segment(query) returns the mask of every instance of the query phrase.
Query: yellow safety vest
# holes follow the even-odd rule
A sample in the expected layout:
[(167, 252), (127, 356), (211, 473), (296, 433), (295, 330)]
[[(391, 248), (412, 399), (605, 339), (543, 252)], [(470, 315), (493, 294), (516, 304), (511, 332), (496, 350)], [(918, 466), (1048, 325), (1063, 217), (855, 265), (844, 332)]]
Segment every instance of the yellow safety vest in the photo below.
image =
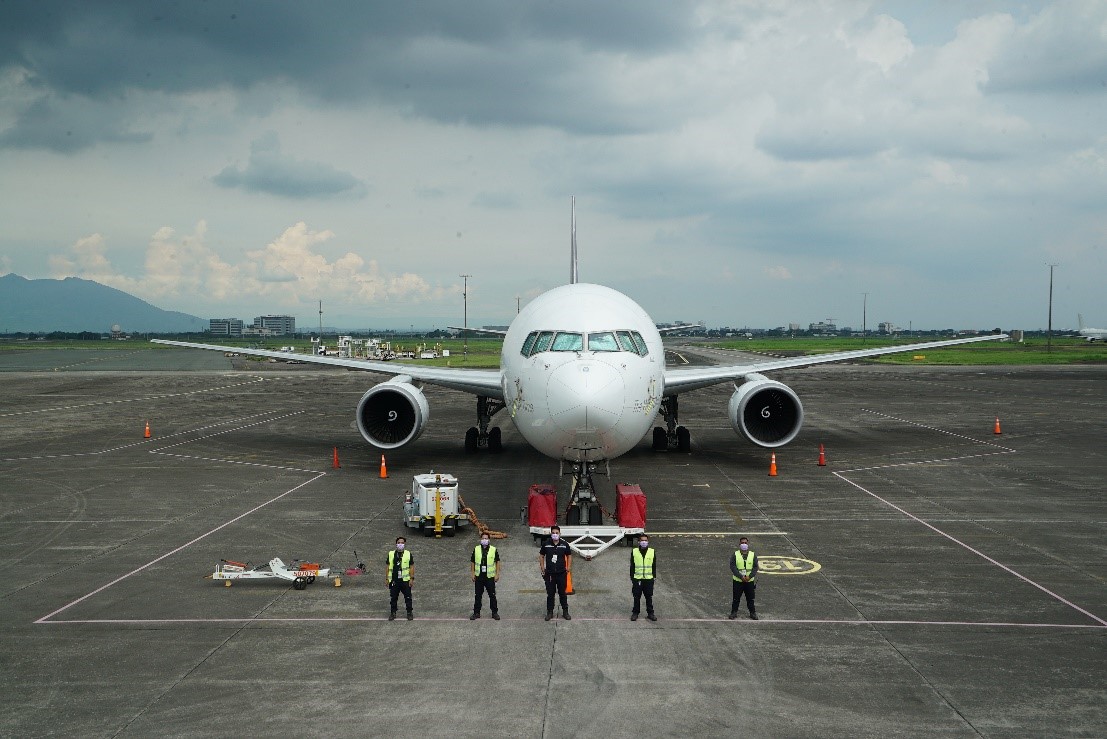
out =
[(495, 546), (490, 544), (488, 548), (488, 552), (486, 561), (487, 571), (483, 574), (480, 569), (481, 565), (481, 554), (482, 546), (477, 544), (474, 551), (474, 571), (476, 575), (486, 574), (487, 578), (494, 578), (496, 575), (496, 564), (495, 560), (496, 554), (496, 550)]
[(647, 548), (644, 556), (640, 547), (636, 547), (632, 552), (632, 557), (635, 572), (634, 579), (642, 580), (645, 579), (653, 579), (653, 564), (655, 551), (651, 548)]
[[(751, 576), (753, 568), (754, 554), (753, 550), (747, 550), (746, 557), (743, 561), (742, 552), (738, 549), (735, 553), (735, 564), (739, 571), (742, 575), (750, 576), (750, 582), (754, 582), (756, 578)], [(741, 577), (732, 576), (733, 581), (741, 581)]]
[[(411, 555), (409, 551), (405, 550), (402, 554), (401, 559), (401, 580), (406, 582), (410, 580), (410, 563)], [(393, 579), (393, 574), (395, 563), (395, 549), (388, 552), (387, 564), (388, 580), (390, 584)]]

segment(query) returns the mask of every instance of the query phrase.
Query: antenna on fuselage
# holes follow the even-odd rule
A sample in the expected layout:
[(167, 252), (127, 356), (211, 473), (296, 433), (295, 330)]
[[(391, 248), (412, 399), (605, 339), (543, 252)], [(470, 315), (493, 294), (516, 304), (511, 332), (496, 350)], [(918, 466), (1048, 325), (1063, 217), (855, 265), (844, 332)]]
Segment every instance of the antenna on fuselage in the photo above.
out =
[(575, 196), (571, 196), (571, 259), (569, 283), (574, 284), (578, 282), (577, 261), (576, 225), (575, 223)]

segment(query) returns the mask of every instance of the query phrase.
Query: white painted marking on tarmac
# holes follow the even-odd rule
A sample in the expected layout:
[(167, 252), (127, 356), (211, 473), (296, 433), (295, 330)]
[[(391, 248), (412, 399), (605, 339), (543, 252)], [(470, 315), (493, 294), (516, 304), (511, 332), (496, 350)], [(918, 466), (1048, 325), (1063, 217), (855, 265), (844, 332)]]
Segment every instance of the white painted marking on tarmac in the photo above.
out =
[(256, 377), (252, 380), (227, 385), (185, 392), (116, 400), (91, 403), (78, 404), (51, 408), (21, 411), (0, 414), (0, 418), (47, 413), (83, 408), (115, 405), (119, 404), (179, 397), (225, 390), (266, 381), (266, 378)]
[(834, 472), (833, 474), (853, 486), (915, 521), (998, 567), (1040, 590), (1055, 599), (1094, 620), (1103, 626), (1107, 628), (1107, 621), (1084, 609), (1022, 574), (990, 557), (982, 552), (893, 503), (868, 490), (859, 484), (845, 477), (842, 473)]
[(324, 472), (318, 472), (314, 477), (247, 511), (186, 543), (123, 575), (93, 591), (50, 613), (32, 623), (39, 624), (48, 623), (51, 618), (88, 599), (124, 580), (183, 550), (251, 514), (304, 487), (326, 475)]

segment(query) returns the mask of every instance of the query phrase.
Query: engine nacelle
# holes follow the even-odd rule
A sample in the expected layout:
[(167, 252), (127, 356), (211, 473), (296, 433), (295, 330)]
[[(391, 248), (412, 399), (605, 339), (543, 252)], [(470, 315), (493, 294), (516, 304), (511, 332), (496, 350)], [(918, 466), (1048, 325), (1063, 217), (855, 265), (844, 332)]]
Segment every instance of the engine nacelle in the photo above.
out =
[(429, 405), (422, 391), (411, 384), (411, 377), (399, 376), (375, 386), (366, 392), (359, 401), (356, 413), (357, 427), (363, 438), (376, 448), (384, 450), (398, 449), (417, 439), (423, 431), (429, 419)]
[(732, 395), (729, 402), (728, 415), (733, 428), (755, 444), (768, 448), (775, 448), (788, 443), (798, 434), (803, 422), (803, 409), (799, 398), (790, 387), (755, 373), (746, 376), (746, 380)]

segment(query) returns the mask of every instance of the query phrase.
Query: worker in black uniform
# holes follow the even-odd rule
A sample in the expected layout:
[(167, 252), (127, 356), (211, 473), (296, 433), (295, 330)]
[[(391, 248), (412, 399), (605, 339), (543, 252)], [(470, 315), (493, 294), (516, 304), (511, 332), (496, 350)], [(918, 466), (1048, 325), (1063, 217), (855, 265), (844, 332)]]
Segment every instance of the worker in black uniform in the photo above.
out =
[(553, 619), (554, 597), (555, 590), (559, 596), (563, 618), (571, 621), (566, 594), (567, 572), (571, 564), (571, 548), (560, 539), (560, 528), (554, 524), (551, 528), (551, 535), (541, 549), (538, 558), (540, 570), (545, 584), (547, 596), (546, 604), (547, 610), (545, 621)]
[(495, 546), (490, 544), (490, 539), (488, 533), (482, 533), (480, 542), (475, 548), (471, 556), (471, 574), (474, 585), (474, 605), (470, 620), (480, 619), (483, 592), (487, 590), (493, 620), (500, 620), (496, 594), (496, 584), (499, 580), (502, 569), (499, 552)]
[(406, 538), (401, 536), (396, 539), (395, 549), (389, 551), (386, 560), (386, 581), (390, 594), (390, 613), (388, 620), (395, 620), (397, 612), (398, 596), (402, 593), (405, 600), (407, 620), (413, 620), (412, 586), (414, 582), (414, 564), (412, 552), (406, 550)]
[(640, 614), (641, 597), (645, 595), (647, 614), (647, 619), (651, 621), (657, 620), (654, 610), (653, 601), (654, 584), (656, 573), (656, 561), (655, 550), (649, 547), (648, 536), (644, 533), (639, 537), (638, 544), (631, 552), (630, 577), (632, 582), (633, 608), (631, 615), (631, 621), (636, 621)]
[(741, 597), (745, 595), (750, 619), (758, 620), (755, 607), (755, 600), (756, 578), (759, 566), (756, 554), (749, 549), (748, 537), (740, 537), (738, 550), (734, 554), (729, 564), (732, 574), (732, 602), (729, 618), (733, 620), (737, 615)]

